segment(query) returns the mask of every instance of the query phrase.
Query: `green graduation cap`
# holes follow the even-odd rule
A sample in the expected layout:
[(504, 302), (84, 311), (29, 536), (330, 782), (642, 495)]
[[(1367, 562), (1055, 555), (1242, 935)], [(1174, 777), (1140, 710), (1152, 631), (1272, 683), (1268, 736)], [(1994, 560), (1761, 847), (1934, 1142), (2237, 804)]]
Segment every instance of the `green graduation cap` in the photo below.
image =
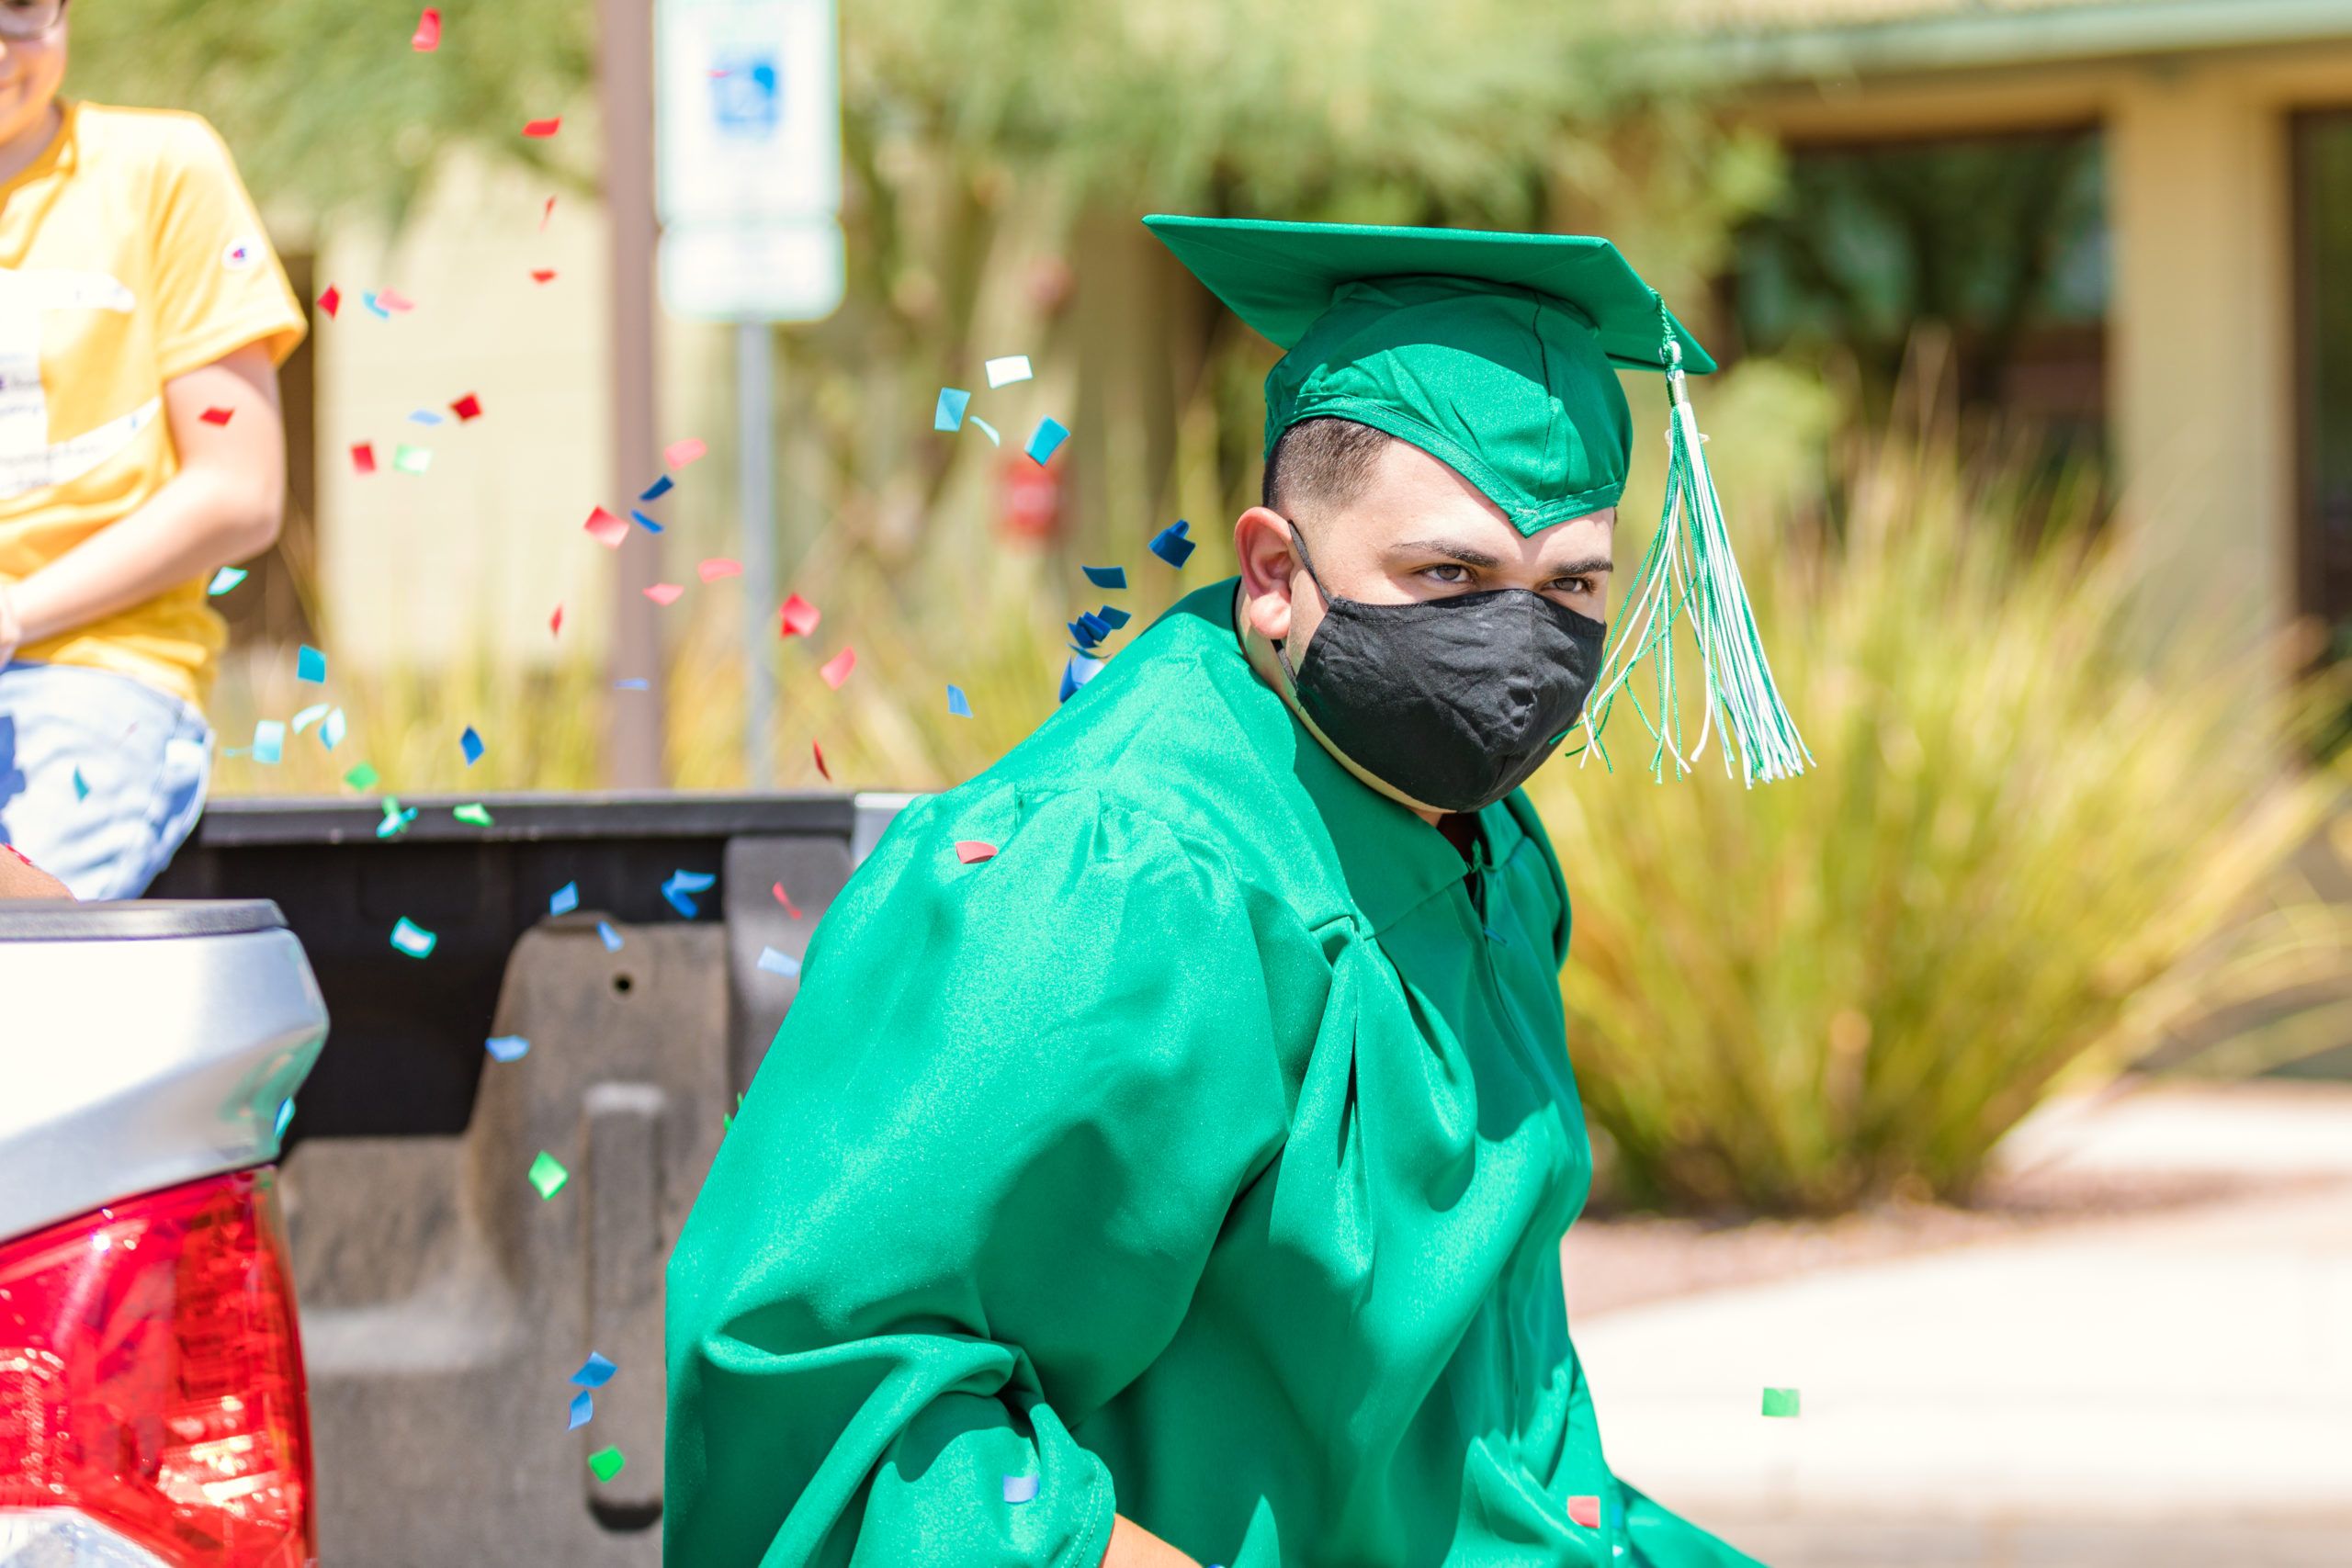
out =
[[(1665, 372), (1673, 410), (1666, 515), (1634, 581), (1584, 720), (1593, 751), (1618, 688), (1647, 652), (1660, 684), (1656, 719), (1635, 702), (1656, 741), (1650, 770), (1660, 777), (1668, 756), (1685, 772), (1720, 721), (1749, 784), (1799, 773), (1811, 761), (1773, 685), (1705, 464), (1684, 375), (1712, 371), (1715, 363), (1606, 238), (1152, 215), (1143, 221), (1237, 316), (1287, 351), (1267, 377), (1266, 452), (1290, 425), (1317, 417), (1343, 417), (1381, 430), (1448, 463), (1527, 534), (1616, 504), (1630, 469), (1633, 429), (1618, 368)], [(1688, 612), (1705, 663), (1706, 721), (1686, 755), (1674, 694), (1672, 625)]]

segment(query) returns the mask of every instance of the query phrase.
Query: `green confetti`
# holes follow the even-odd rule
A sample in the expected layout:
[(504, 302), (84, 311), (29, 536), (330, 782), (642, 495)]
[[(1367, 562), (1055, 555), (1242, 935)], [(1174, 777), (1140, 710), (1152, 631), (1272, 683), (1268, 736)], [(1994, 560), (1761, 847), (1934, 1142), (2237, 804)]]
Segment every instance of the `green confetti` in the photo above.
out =
[(542, 1149), (535, 1157), (528, 1173), (528, 1179), (544, 1201), (552, 1199), (568, 1181), (569, 1174), (565, 1167), (550, 1154)]
[(1762, 1392), (1762, 1415), (1767, 1417), (1780, 1417), (1793, 1418), (1799, 1416), (1800, 1394), (1798, 1389), (1765, 1387)]
[(421, 475), (426, 472), (432, 461), (432, 451), (428, 448), (402, 444), (396, 446), (393, 466), (399, 471), (412, 475)]
[(627, 1461), (624, 1454), (616, 1447), (607, 1447), (589, 1456), (587, 1462), (592, 1472), (600, 1483), (608, 1483), (620, 1472)]
[(363, 762), (349, 770), (343, 777), (343, 782), (353, 790), (364, 792), (372, 788), (379, 781), (379, 773), (370, 763)]
[(453, 815), (458, 821), (486, 828), (492, 825), (492, 817), (484, 806), (478, 802), (459, 805), (453, 809)]

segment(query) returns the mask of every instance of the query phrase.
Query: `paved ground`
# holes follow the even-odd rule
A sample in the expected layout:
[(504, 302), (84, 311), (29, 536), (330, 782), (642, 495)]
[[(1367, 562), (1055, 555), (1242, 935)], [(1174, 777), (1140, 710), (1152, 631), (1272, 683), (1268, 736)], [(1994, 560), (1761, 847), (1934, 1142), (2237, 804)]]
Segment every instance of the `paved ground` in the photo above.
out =
[[(1894, 1568), (1894, 1564), (2267, 1568), (2352, 1565), (2352, 1092), (2330, 1085), (2158, 1092), (2045, 1116), (2011, 1143), (2013, 1163), (2162, 1182), (2199, 1174), (2231, 1178), (2225, 1197), (1911, 1256), (1577, 1315), (1611, 1461), (1621, 1472), (1784, 1568)], [(1760, 1417), (1765, 1385), (1800, 1389), (1798, 1420)]]

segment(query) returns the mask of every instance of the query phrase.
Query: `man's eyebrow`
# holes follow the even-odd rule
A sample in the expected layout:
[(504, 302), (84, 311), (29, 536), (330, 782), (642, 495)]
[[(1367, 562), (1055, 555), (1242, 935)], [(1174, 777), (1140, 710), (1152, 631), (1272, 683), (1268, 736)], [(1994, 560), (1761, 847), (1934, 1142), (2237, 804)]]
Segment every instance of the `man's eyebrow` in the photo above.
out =
[[(1393, 558), (1418, 555), (1437, 555), (1469, 566), (1491, 570), (1503, 564), (1499, 557), (1470, 546), (1444, 540), (1430, 539), (1405, 541), (1390, 546), (1386, 553)], [(1564, 563), (1549, 569), (1551, 576), (1568, 576), (1611, 571), (1614, 563), (1609, 555), (1596, 555)]]

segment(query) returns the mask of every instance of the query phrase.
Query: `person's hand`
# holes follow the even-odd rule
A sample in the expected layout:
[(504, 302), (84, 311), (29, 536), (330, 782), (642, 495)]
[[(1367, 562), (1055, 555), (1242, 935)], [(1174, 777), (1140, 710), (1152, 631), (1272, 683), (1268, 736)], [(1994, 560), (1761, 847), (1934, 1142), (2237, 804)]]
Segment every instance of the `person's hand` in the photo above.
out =
[(73, 896), (63, 885), (40, 870), (10, 845), (0, 843), (0, 900), (16, 899), (71, 900)]
[(22, 638), (22, 625), (16, 610), (11, 584), (0, 583), (0, 667), (4, 667), (12, 660)]
[(1102, 1568), (1199, 1568), (1195, 1561), (1119, 1514), (1114, 1517), (1114, 1528)]

